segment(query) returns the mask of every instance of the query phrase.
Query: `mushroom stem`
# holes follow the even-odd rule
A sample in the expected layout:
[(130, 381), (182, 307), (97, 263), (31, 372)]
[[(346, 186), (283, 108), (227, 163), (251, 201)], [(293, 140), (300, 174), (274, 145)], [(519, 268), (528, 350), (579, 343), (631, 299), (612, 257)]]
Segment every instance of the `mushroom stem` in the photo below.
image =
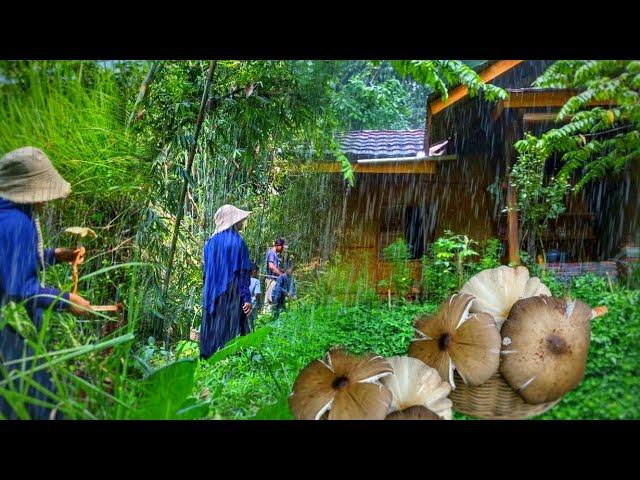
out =
[(73, 287), (72, 293), (76, 295), (78, 288), (78, 282), (79, 278), (78, 273), (78, 265), (76, 261), (74, 260), (72, 264), (72, 277), (74, 286)]
[(603, 316), (608, 313), (608, 307), (606, 306), (596, 306), (598, 307), (594, 307), (591, 311), (591, 318), (592, 320), (598, 317), (599, 317)]

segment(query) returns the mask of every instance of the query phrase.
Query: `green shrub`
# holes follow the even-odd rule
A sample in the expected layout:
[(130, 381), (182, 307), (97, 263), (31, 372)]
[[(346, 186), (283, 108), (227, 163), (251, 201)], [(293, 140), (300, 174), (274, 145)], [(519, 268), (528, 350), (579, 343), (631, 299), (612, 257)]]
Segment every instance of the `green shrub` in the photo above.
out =
[[(498, 239), (489, 239), (483, 244), (471, 239), (466, 235), (455, 234), (450, 231), (446, 231), (444, 236), (439, 238), (431, 245), (427, 254), (422, 258), (424, 295), (427, 302), (439, 303), (461, 288), (468, 278), (484, 269), (493, 268), (500, 265), (501, 247)], [(481, 247), (482, 254), (473, 249), (477, 246)]]
[(531, 277), (536, 277), (540, 278), (541, 282), (549, 288), (553, 296), (560, 297), (566, 296), (569, 292), (569, 285), (563, 284), (558, 278), (554, 270), (550, 270), (534, 261), (532, 257), (526, 252), (520, 250), (519, 255), (523, 266), (527, 267)]
[[(268, 314), (259, 318), (258, 327), (265, 325), (272, 327), (261, 345), (247, 348), (214, 364), (201, 362), (196, 374), (196, 385), (193, 395), (206, 394), (210, 405), (210, 416), (217, 418), (287, 418), (286, 399), (299, 372), (312, 360), (320, 358), (333, 346), (342, 346), (355, 355), (373, 352), (383, 356), (406, 355), (413, 335), (412, 322), (416, 315), (433, 313), (437, 308), (436, 303), (422, 304), (401, 303), (390, 309), (384, 302), (353, 305), (343, 305), (334, 299), (320, 304), (296, 302), (274, 322)], [(593, 321), (591, 346), (584, 381), (573, 391), (568, 393), (557, 406), (538, 418), (547, 419), (599, 419), (640, 418), (640, 410), (638, 406), (638, 361), (640, 322), (640, 292), (620, 287), (611, 292), (605, 279), (586, 275), (576, 280), (569, 293), (593, 306), (608, 305), (609, 314)], [(195, 345), (182, 347), (184, 351), (195, 350)], [(455, 419), (467, 419), (464, 415), (456, 413)]]

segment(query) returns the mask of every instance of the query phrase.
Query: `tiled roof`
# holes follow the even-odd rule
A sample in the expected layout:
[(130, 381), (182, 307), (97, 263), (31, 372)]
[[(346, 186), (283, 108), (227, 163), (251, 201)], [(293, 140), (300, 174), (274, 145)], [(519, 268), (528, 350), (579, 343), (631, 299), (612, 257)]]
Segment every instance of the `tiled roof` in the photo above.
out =
[[(424, 130), (419, 128), (414, 130), (369, 130), (348, 132), (337, 136), (342, 150), (348, 157), (373, 158), (414, 157), (423, 149), (424, 139)], [(445, 153), (447, 140), (429, 146), (429, 156), (437, 156)]]

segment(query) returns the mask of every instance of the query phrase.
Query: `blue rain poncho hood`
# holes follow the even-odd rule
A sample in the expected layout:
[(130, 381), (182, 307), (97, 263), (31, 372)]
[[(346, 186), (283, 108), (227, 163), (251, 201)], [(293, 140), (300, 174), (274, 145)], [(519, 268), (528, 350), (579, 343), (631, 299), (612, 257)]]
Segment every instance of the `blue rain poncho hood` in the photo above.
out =
[(247, 246), (238, 232), (233, 227), (212, 236), (207, 242), (204, 248), (205, 282), (203, 300), (203, 307), (208, 314), (213, 315), (215, 308), (215, 300), (226, 291), (229, 285), (238, 273), (243, 270), (251, 271), (252, 266)]

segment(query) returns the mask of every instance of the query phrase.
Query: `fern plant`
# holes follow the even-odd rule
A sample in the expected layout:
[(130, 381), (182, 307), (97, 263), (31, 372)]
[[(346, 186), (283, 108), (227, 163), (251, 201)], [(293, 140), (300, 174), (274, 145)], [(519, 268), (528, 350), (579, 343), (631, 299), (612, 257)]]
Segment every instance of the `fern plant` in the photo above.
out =
[[(528, 135), (515, 145), (518, 155), (518, 160), (512, 171), (512, 180), (519, 193), (519, 209), (524, 226), (529, 230), (529, 246), (531, 251), (536, 238), (549, 220), (555, 218), (563, 212), (565, 199), (571, 192), (578, 193), (590, 182), (619, 173), (629, 163), (640, 158), (640, 104), (638, 93), (640, 86), (640, 61), (604, 60), (567, 60), (554, 63), (533, 84), (538, 87), (574, 89), (578, 92), (563, 105), (557, 116), (557, 121), (571, 119), (566, 125), (547, 131), (540, 136)], [(555, 156), (560, 159), (561, 167), (555, 176), (546, 179), (544, 175), (545, 162)], [(591, 101), (611, 106), (591, 106)]]
[(482, 92), (487, 100), (492, 101), (506, 99), (507, 95), (506, 90), (491, 84), (484, 83), (478, 74), (471, 68), (460, 60), (402, 60), (400, 61), (392, 61), (391, 64), (398, 73), (404, 76), (411, 76), (415, 81), (428, 85), (441, 95), (442, 99), (446, 101), (448, 97), (448, 89), (460, 84), (468, 87), (470, 96), (474, 96)]
[[(546, 88), (564, 88), (575, 89), (580, 92), (569, 99), (558, 113), (558, 120), (572, 118), (568, 124), (549, 131), (538, 137), (531, 136), (515, 146), (522, 157), (539, 145), (542, 161), (556, 154), (561, 154), (562, 168), (554, 181), (562, 182), (581, 172), (571, 190), (577, 193), (588, 183), (608, 175), (618, 173), (631, 161), (640, 157), (640, 102), (638, 94), (640, 89), (640, 61), (616, 60), (571, 60), (557, 62), (549, 67), (545, 73), (534, 82), (534, 86)], [(588, 105), (593, 101), (611, 105), (592, 107)]]

